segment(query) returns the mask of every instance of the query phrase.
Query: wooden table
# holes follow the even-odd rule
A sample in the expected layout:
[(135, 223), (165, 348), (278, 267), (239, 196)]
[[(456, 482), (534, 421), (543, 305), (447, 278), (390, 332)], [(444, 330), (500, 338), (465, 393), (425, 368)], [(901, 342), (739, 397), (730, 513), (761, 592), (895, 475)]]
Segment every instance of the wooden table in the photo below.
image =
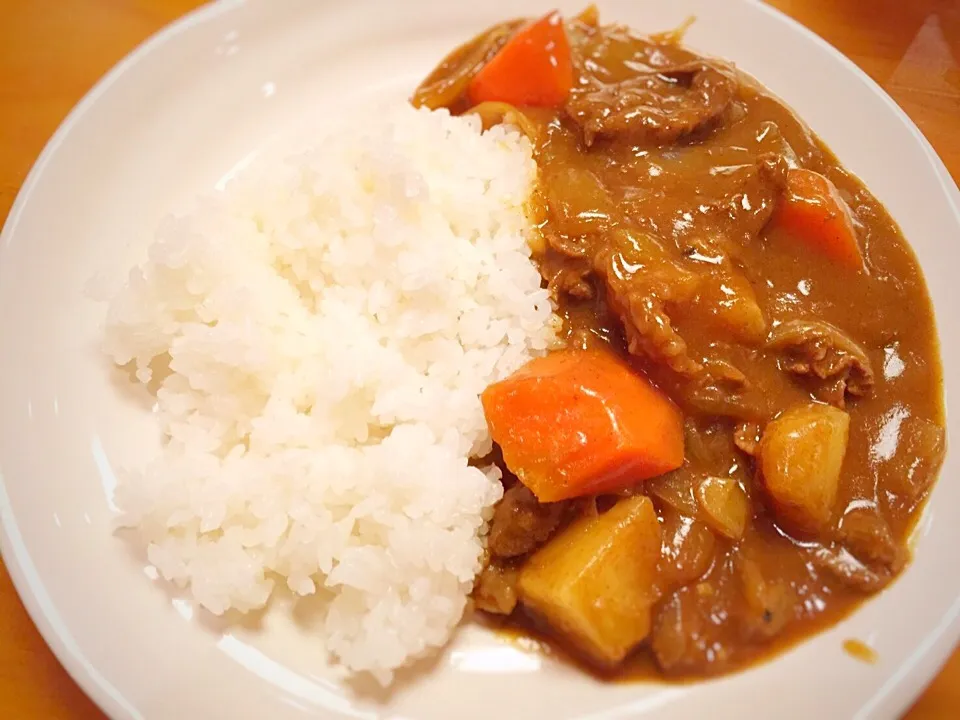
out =
[[(47, 140), (70, 109), (102, 74), (146, 37), (201, 2), (194, 0), (0, 0), (0, 217), (5, 217), (25, 176)], [(960, 0), (771, 0), (773, 4), (799, 20), (840, 49), (883, 86), (917, 123), (958, 181), (960, 175)], [(84, 720), (104, 718), (61, 668), (30, 621), (15, 592), (5, 568), (0, 563), (0, 716), (19, 719)], [(906, 716), (911, 720), (960, 719), (960, 650)]]

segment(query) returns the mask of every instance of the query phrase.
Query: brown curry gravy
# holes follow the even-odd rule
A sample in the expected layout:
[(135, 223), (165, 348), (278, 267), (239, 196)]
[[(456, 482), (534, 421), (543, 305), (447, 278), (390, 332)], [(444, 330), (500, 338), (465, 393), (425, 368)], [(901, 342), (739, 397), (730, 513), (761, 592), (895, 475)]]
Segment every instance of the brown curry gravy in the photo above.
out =
[[(901, 572), (908, 559), (907, 538), (939, 468), (944, 448), (942, 375), (932, 308), (917, 260), (893, 219), (872, 195), (786, 106), (752, 79), (720, 61), (707, 60), (735, 81), (735, 96), (718, 118), (668, 141), (637, 141), (635, 137), (601, 137), (588, 144), (570, 109), (518, 109), (534, 147), (540, 173), (535, 206), (545, 241), (535, 258), (555, 296), (569, 345), (602, 344), (621, 354), (674, 400), (687, 418), (686, 464), (680, 470), (636, 488), (654, 499), (663, 532), (664, 595), (655, 610), (654, 633), (616, 670), (603, 678), (695, 678), (736, 670), (768, 657), (839, 621)], [(850, 416), (850, 435), (832, 527), (817, 536), (798, 536), (781, 527), (766, 497), (751, 454), (738, 446), (736, 433), (763, 426), (784, 409), (813, 399), (840, 404)], [(768, 222), (782, 190), (775, 176), (788, 166), (818, 171), (834, 183), (854, 214), (864, 268), (855, 272), (817, 254)], [(646, 38), (618, 26), (592, 27), (573, 22), (570, 26), (580, 86), (624, 82), (640, 73), (687, 66), (702, 59), (665, 36)], [(873, 386), (861, 396), (846, 394), (826, 379), (785, 372), (782, 354), (768, 349), (767, 334), (790, 322), (810, 319), (831, 324), (868, 357)], [(611, 297), (597, 259), (604, 252), (614, 266), (640, 268), (619, 278), (626, 291), (648, 294), (685, 347), (686, 360), (650, 352), (627, 352), (623, 318), (609, 308)], [(752, 514), (745, 536), (735, 543), (714, 534), (686, 506), (695, 479), (717, 475), (735, 478), (750, 498)], [(556, 634), (518, 609), (508, 619), (491, 621), (509, 635), (519, 633), (550, 645), (558, 657), (571, 657)], [(697, 276), (696, 296), (673, 291), (672, 282), (689, 274)], [(703, 383), (692, 365), (720, 370)], [(755, 586), (745, 591), (743, 563), (749, 563)], [(458, 113), (468, 109), (459, 95), (446, 104)], [(728, 367), (743, 375), (743, 383), (723, 376)], [(752, 306), (763, 316), (759, 327)]]

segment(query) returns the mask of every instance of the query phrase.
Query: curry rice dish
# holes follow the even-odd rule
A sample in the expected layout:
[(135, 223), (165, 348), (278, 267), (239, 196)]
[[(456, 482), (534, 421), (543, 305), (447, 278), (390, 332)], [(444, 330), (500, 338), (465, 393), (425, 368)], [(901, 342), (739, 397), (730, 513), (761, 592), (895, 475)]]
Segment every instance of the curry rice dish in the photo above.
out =
[[(940, 363), (932, 311), (917, 259), (886, 210), (784, 103), (728, 62), (696, 54), (682, 46), (682, 31), (646, 36), (600, 21), (590, 7), (577, 17), (508, 21), (483, 32), (444, 59), (402, 108), (359, 122), (273, 174), (260, 170), (169, 227), (111, 309), (107, 350), (156, 392), (168, 441), (160, 458), (124, 480), (120, 508), (162, 573), (215, 613), (264, 606), (283, 583), (296, 595), (320, 595), (328, 605), (319, 636), (342, 666), (390, 681), (394, 669), (444, 643), (469, 603), (511, 632), (533, 633), (604, 676), (701, 677), (735, 670), (837, 620), (896, 578), (910, 557), (906, 539), (940, 467), (945, 445)], [(228, 277), (215, 269), (230, 253), (242, 255)]]

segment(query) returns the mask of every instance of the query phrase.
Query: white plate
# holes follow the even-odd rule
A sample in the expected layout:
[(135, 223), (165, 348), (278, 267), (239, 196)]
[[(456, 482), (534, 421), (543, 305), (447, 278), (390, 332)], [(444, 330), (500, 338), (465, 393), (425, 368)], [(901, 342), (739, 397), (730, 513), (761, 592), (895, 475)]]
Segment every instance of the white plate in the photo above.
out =
[[(259, 0), (208, 5), (157, 35), (120, 64), (81, 102), (48, 144), (15, 203), (0, 240), (0, 508), (4, 557), (29, 611), (58, 657), (87, 692), (114, 718), (287, 718), (312, 717), (501, 718), (634, 717), (662, 712), (676, 718), (840, 718), (893, 717), (903, 710), (950, 652), (960, 632), (960, 485), (955, 480), (960, 456), (951, 453), (919, 527), (915, 561), (897, 583), (840, 625), (763, 666), (717, 681), (678, 687), (649, 684), (605, 685), (469, 626), (427, 672), (407, 673), (392, 694), (362, 697), (330, 677), (318, 642), (281, 612), (232, 630), (198, 614), (145, 575), (144, 561), (111, 533), (112, 467), (138, 465), (157, 443), (154, 421), (117, 386), (97, 346), (104, 308), (85, 297), (86, 282), (97, 273), (117, 287), (162, 215), (222, 180), (270, 143), (283, 142), (317, 119), (364, 95), (407, 92), (448, 50), (497, 19), (546, 10), (537, 1), (487, 0), (480, 2)], [(913, 125), (879, 88), (821, 40), (765, 6), (746, 0), (609, 0), (601, 4), (604, 18), (651, 30), (673, 27), (690, 13), (700, 16), (687, 39), (696, 48), (734, 60), (787, 100), (887, 205), (920, 256), (939, 317), (948, 403), (960, 390), (960, 325), (951, 320), (958, 308), (956, 272), (960, 227), (956, 187)], [(863, 639), (880, 653), (877, 665), (859, 663), (840, 649), (846, 638)], [(952, 423), (948, 440), (955, 442), (960, 428)]]

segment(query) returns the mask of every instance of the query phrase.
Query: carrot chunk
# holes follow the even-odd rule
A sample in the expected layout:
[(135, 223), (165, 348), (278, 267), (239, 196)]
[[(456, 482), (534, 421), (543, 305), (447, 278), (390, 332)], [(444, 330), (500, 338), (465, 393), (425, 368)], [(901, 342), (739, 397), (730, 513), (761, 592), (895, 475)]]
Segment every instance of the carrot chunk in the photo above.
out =
[(863, 259), (850, 210), (831, 181), (819, 173), (799, 168), (788, 171), (785, 195), (778, 204), (772, 219), (776, 226), (792, 234), (813, 249), (852, 269), (863, 269)]
[(505, 102), (517, 106), (535, 106), (554, 107), (563, 105), (573, 85), (573, 70), (569, 44), (560, 15), (555, 10), (537, 21), (520, 29), (508, 43), (475, 75), (468, 88), (468, 97), (473, 104), (489, 101)]
[(599, 350), (561, 350), (533, 360), (505, 380), (489, 386), (480, 397), (493, 440), (500, 445), (506, 464), (543, 503), (584, 495), (614, 492), (679, 467), (683, 460), (682, 416), (674, 404), (644, 377), (610, 354)]

